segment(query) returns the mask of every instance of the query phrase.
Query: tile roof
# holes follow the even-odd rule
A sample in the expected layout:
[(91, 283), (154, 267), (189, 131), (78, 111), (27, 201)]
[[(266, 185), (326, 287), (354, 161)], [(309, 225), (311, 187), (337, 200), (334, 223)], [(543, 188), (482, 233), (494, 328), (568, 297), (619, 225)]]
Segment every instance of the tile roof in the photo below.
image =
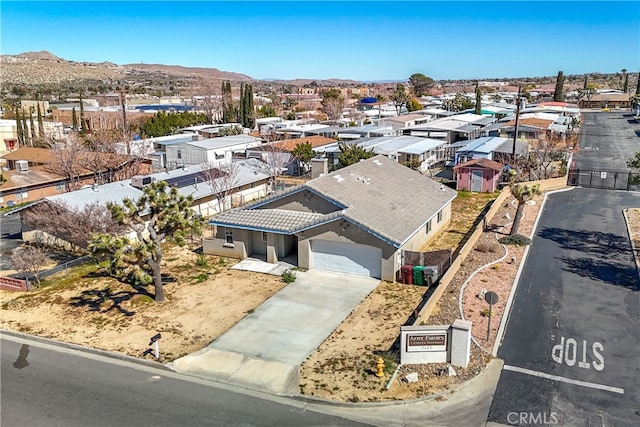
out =
[(216, 216), (216, 225), (231, 225), (236, 228), (246, 228), (253, 229), (258, 228), (267, 231), (275, 231), (279, 232), (290, 233), (303, 229), (308, 225), (320, 221), (328, 215), (314, 213), (291, 211), (279, 209), (245, 209), (243, 210), (233, 210), (222, 213)]
[(398, 248), (416, 233), (423, 229), (427, 222), (456, 197), (457, 193), (453, 190), (381, 154), (309, 181), (294, 191), (308, 189), (336, 205), (336, 211), (329, 215), (301, 217), (298, 212), (288, 212), (294, 219), (286, 221), (281, 215), (287, 216), (281, 211), (271, 218), (276, 222), (270, 224), (265, 222), (264, 213), (250, 213), (251, 210), (266, 210), (269, 202), (256, 206), (230, 211), (214, 216), (211, 220), (212, 224), (237, 226), (255, 229), (274, 229), (294, 231), (295, 227), (291, 228), (297, 222), (298, 231), (311, 226), (315, 222), (324, 222), (342, 218)]
[(379, 155), (310, 181), (306, 185), (327, 198), (332, 199), (347, 207), (345, 217), (350, 219), (377, 234), (395, 243), (399, 246), (416, 232), (432, 217), (457, 195), (455, 191), (419, 173), (384, 156)]
[(298, 144), (303, 144), (307, 143), (311, 144), (311, 147), (314, 148), (321, 146), (337, 142), (335, 139), (317, 135), (313, 136), (299, 138), (289, 139), (282, 141), (278, 141), (273, 143), (274, 147), (281, 150), (290, 152), (293, 151)]
[(452, 169), (457, 170), (463, 168), (473, 166), (479, 166), (497, 171), (503, 171), (503, 166), (499, 163), (495, 161), (489, 159), (483, 158), (476, 158), (478, 159), (473, 159), (463, 163), (457, 165)]

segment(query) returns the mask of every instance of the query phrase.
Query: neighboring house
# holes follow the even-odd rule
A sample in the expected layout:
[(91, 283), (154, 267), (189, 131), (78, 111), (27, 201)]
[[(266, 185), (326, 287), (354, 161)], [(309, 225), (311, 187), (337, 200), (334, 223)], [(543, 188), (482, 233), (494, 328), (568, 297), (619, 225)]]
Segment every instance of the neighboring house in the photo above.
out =
[[(135, 201), (143, 194), (144, 187), (154, 181), (165, 181), (171, 186), (177, 187), (180, 194), (193, 197), (192, 209), (204, 217), (266, 197), (268, 190), (269, 175), (266, 171), (263, 163), (255, 159), (244, 159), (234, 162), (236, 175), (231, 178), (218, 178), (215, 183), (211, 184), (211, 174), (207, 173), (207, 168), (202, 165), (196, 165), (153, 174), (136, 176), (129, 180), (100, 185), (87, 186), (79, 190), (46, 197), (35, 203), (63, 203), (74, 210), (81, 210), (86, 206), (93, 203), (104, 205), (111, 203), (121, 204), (125, 197)], [(28, 241), (37, 238), (39, 231), (31, 229), (24, 219), (22, 227), (23, 232), (22, 239)], [(22, 219), (23, 213), (31, 207), (34, 203), (10, 212), (10, 214), (20, 213)], [(219, 197), (224, 192), (228, 197)]]
[(585, 98), (579, 100), (577, 105), (581, 108), (607, 108), (612, 109), (631, 108), (630, 93), (600, 93), (593, 96), (588, 100)]
[(208, 164), (217, 166), (231, 163), (233, 154), (240, 154), (245, 155), (247, 149), (257, 147), (263, 144), (262, 139), (242, 134), (230, 136), (206, 139), (202, 139), (197, 135), (192, 135), (192, 140), (180, 143), (167, 145), (165, 146), (166, 156), (166, 167), (170, 169), (190, 165)]
[(92, 171), (83, 166), (81, 157), (76, 158), (73, 165), (75, 177), (72, 181), (61, 172), (57, 173), (58, 164), (70, 162), (66, 157), (57, 159), (51, 149), (31, 147), (25, 147), (2, 156), (7, 165), (3, 170), (2, 175), (7, 181), (0, 183), (0, 205), (12, 206), (19, 203), (31, 202), (46, 197), (66, 192), (70, 188), (77, 188), (106, 180), (116, 180), (125, 179), (140, 173), (148, 173), (151, 169), (149, 161), (138, 159), (133, 159), (129, 156), (119, 154), (86, 152), (94, 157), (84, 157), (87, 163), (104, 165), (101, 171)]
[[(507, 162), (511, 160), (513, 149), (513, 139), (494, 137), (483, 137), (470, 141), (463, 141), (450, 145), (455, 151), (455, 165), (466, 162), (470, 160), (483, 158), (500, 162)], [(519, 139), (516, 143), (516, 157), (525, 156), (528, 152), (528, 142)]]
[(492, 192), (497, 191), (499, 182), (503, 167), (500, 163), (484, 158), (478, 158), (460, 164), (454, 167), (454, 171), (457, 175), (457, 190), (462, 191), (462, 190), (476, 192)]
[[(299, 175), (307, 172), (308, 165), (303, 165), (291, 154), (298, 144), (310, 144), (313, 150), (333, 144), (337, 142), (335, 139), (322, 136), (310, 136), (308, 137), (289, 139), (281, 141), (277, 141), (246, 150), (246, 158), (257, 158), (268, 164), (282, 165), (283, 173), (290, 175)], [(278, 156), (277, 160), (271, 160), (270, 156)]]
[(316, 268), (395, 281), (401, 266), (401, 255), (403, 250), (419, 251), (449, 223), (451, 215), (451, 203), (458, 193), (387, 157), (379, 155), (311, 180), (300, 186), (241, 209), (224, 212), (211, 218), (209, 223), (216, 228), (215, 239), (204, 239), (203, 248), (204, 253), (241, 258), (257, 256), (273, 264), (284, 258), (291, 260), (301, 268)]
[(376, 154), (381, 154), (401, 163), (415, 162), (419, 165), (418, 169), (423, 172), (433, 165), (445, 159), (443, 147), (445, 146), (445, 141), (413, 136), (393, 136), (391, 137), (365, 138), (352, 142), (367, 150), (372, 150)]
[(418, 113), (413, 113), (411, 114), (406, 114), (394, 117), (387, 119), (387, 121), (391, 126), (395, 130), (401, 129), (426, 123), (432, 120), (432, 116)]

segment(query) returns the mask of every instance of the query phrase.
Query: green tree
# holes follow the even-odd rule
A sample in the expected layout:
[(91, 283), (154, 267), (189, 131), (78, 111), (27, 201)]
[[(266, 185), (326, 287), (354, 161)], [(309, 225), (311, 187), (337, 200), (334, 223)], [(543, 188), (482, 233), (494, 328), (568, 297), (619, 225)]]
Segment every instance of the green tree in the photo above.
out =
[(479, 86), (479, 82), (476, 82), (475, 93), (476, 97), (475, 104), (475, 114), (480, 115), (482, 114), (482, 92)]
[(261, 107), (257, 109), (257, 113), (258, 117), (266, 118), (267, 117), (274, 117), (277, 115), (275, 110), (272, 106), (268, 105), (262, 105)]
[(202, 220), (191, 208), (193, 197), (180, 195), (176, 187), (171, 187), (164, 181), (157, 181), (144, 188), (143, 194), (135, 201), (125, 197), (121, 205), (110, 202), (107, 206), (115, 223), (129, 227), (135, 233), (137, 240), (132, 242), (121, 236), (106, 234), (98, 234), (93, 237), (89, 250), (98, 256), (108, 256), (116, 272), (126, 272), (127, 278), (146, 284), (153, 282), (156, 302), (164, 302), (161, 267), (163, 253), (162, 244), (165, 240), (183, 244), (187, 234), (201, 234)]
[(25, 140), (24, 129), (21, 116), (20, 113), (21, 109), (19, 107), (20, 103), (18, 102), (17, 102), (14, 107), (15, 107), (15, 112), (16, 128), (18, 144), (20, 147), (24, 146), (26, 142)]
[(557, 77), (556, 83), (553, 100), (557, 102), (560, 102), (564, 100), (564, 78), (563, 71), (559, 71)]
[(627, 71), (624, 67), (621, 71), (623, 76), (623, 92), (626, 93), (628, 92), (628, 88), (629, 78)]
[(409, 82), (413, 89), (414, 94), (419, 97), (427, 94), (434, 82), (432, 78), (428, 77), (421, 73), (413, 73), (409, 78)]
[(298, 143), (294, 148), (291, 153), (299, 162), (305, 166), (304, 170), (308, 170), (308, 167), (311, 160), (316, 154), (313, 149), (311, 144), (307, 142), (303, 143)]
[(72, 125), (73, 131), (78, 131), (78, 119), (75, 107), (76, 106), (72, 107)]
[(340, 141), (339, 144), (340, 154), (338, 159), (341, 165), (345, 167), (358, 162), (361, 160), (370, 158), (375, 155), (372, 148), (371, 150), (367, 150), (360, 146), (356, 144), (348, 144), (344, 141)]
[(223, 109), (222, 118), (222, 123), (230, 123), (234, 122), (235, 112), (235, 107), (233, 101), (231, 83), (227, 81), (222, 83), (222, 111)]
[(638, 73), (638, 78), (637, 85), (635, 93), (636, 95), (640, 95), (640, 73)]
[(37, 138), (36, 136), (36, 132), (33, 114), (34, 112), (34, 108), (32, 105), (29, 109), (29, 120), (30, 134), (32, 145)]
[(396, 109), (398, 116), (400, 114), (402, 107), (406, 105), (409, 99), (408, 95), (405, 91), (404, 85), (398, 83), (395, 90), (389, 97), (390, 99)]
[(87, 132), (85, 119), (84, 108), (84, 103), (82, 98), (82, 94), (81, 92), (79, 96), (80, 110), (80, 134), (83, 135)]
[(210, 122), (207, 115), (203, 113), (196, 113), (187, 111), (179, 112), (169, 112), (159, 111), (146, 121), (140, 128), (141, 133), (148, 137), (159, 137), (178, 133), (181, 128)]
[(462, 111), (471, 109), (475, 107), (475, 103), (470, 99), (461, 93), (457, 93), (453, 99), (446, 99), (443, 105), (447, 110), (452, 111)]
[(423, 109), (423, 108), (419, 101), (415, 98), (411, 98), (407, 103), (406, 106), (408, 111), (418, 111)]
[(330, 88), (332, 89), (325, 90), (322, 95), (321, 109), (327, 116), (329, 120), (336, 120), (342, 117), (342, 113), (345, 105), (345, 100), (341, 93), (339, 89), (335, 88)]
[(45, 132), (44, 128), (43, 117), (38, 97), (36, 97), (37, 105), (37, 110), (38, 130), (39, 139), (44, 140), (45, 136)]
[(253, 128), (255, 121), (255, 110), (253, 94), (253, 89), (251, 85), (247, 84), (241, 84), (240, 95), (240, 105), (239, 110), (240, 114), (240, 118), (239, 122), (245, 127), (249, 128)]
[(512, 169), (511, 171), (510, 182), (509, 186), (512, 194), (517, 202), (517, 206), (515, 215), (510, 234), (512, 236), (518, 233), (519, 226), (524, 213), (524, 207), (527, 201), (531, 200), (536, 195), (540, 195), (541, 193), (539, 184), (529, 185), (525, 185), (515, 182), (516, 172)]

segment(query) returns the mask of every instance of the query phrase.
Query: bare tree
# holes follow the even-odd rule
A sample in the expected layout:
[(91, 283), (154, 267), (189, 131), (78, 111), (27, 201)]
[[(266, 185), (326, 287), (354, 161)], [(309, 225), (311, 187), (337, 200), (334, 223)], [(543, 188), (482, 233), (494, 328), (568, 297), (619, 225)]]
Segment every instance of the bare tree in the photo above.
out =
[(210, 123), (215, 123), (220, 121), (222, 117), (222, 97), (220, 84), (221, 83), (203, 79), (199, 81), (199, 92), (194, 92), (192, 95), (192, 103), (196, 109), (203, 112), (207, 117)]
[[(24, 210), (22, 214), (22, 220), (33, 230), (37, 230), (69, 244), (72, 252), (85, 252), (92, 235), (98, 233), (109, 233), (116, 234), (121, 232), (125, 229), (112, 218), (106, 206), (95, 203), (88, 204), (81, 208), (72, 208), (64, 202), (51, 202), (47, 201), (38, 203)], [(41, 243), (53, 245), (57, 242), (48, 242), (44, 241)]]
[(296, 160), (290, 153), (279, 148), (276, 141), (271, 141), (261, 146), (263, 153), (262, 160), (265, 164), (265, 170), (270, 177), (269, 182), (270, 189), (275, 192), (277, 183), (278, 178), (292, 161)]
[(237, 165), (232, 163), (221, 166), (217, 166), (213, 163), (203, 164), (203, 174), (207, 183), (211, 188), (218, 202), (218, 211), (221, 212), (231, 207), (231, 194), (235, 191), (238, 180), (238, 176), (239, 170)]
[(29, 274), (34, 277), (38, 288), (40, 285), (40, 273), (49, 260), (46, 251), (40, 248), (33, 246), (22, 246), (13, 250), (10, 258), (11, 264), (15, 270), (16, 270), (26, 278)]
[(81, 165), (86, 152), (79, 138), (74, 135), (70, 135), (69, 139), (63, 144), (56, 144), (51, 148), (52, 162), (46, 165), (45, 169), (50, 172), (63, 176), (65, 178), (67, 191), (73, 191), (78, 189), (80, 180), (80, 176), (82, 169)]

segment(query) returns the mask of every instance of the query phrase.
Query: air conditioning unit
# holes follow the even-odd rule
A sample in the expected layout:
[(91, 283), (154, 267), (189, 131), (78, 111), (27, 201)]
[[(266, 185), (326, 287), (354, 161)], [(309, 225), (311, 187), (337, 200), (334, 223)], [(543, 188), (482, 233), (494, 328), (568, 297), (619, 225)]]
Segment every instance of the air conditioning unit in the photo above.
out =
[(28, 161), (24, 160), (17, 160), (15, 163), (16, 170), (17, 170), (20, 172), (24, 172), (28, 171), (29, 167), (28, 166)]
[(136, 188), (141, 189), (142, 189), (150, 184), (155, 180), (153, 177), (149, 176), (135, 176), (131, 178), (131, 185)]

